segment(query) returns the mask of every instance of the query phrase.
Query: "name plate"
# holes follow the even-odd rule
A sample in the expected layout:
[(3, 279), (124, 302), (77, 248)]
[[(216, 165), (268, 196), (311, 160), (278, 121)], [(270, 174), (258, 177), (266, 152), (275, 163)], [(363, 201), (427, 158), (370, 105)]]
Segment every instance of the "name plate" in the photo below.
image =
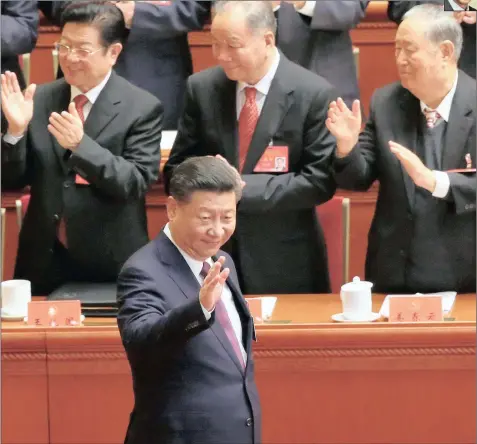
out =
[(79, 300), (69, 300), (65, 301), (36, 301), (28, 303), (28, 315), (27, 324), (29, 325), (45, 327), (68, 326), (79, 326), (81, 322), (81, 304)]
[(405, 296), (392, 296), (389, 300), (389, 322), (436, 322), (443, 321), (442, 296), (423, 296), (407, 295)]

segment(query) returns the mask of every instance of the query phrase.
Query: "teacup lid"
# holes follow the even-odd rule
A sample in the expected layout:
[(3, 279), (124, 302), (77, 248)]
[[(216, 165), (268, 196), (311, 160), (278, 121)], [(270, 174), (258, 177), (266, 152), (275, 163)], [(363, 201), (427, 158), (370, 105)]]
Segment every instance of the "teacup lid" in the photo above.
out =
[(373, 285), (374, 284), (368, 281), (361, 281), (359, 277), (358, 278), (357, 276), (353, 278), (352, 282), (347, 283), (342, 286), (341, 289), (345, 291), (361, 291), (370, 289)]

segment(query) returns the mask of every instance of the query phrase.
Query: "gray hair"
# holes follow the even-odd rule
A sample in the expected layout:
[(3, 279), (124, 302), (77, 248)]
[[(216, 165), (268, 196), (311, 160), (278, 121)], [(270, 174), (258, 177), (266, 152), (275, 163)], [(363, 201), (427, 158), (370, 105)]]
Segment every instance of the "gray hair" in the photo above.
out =
[(219, 14), (225, 12), (230, 7), (240, 7), (245, 12), (247, 25), (252, 32), (264, 29), (271, 31), (275, 34), (277, 27), (277, 23), (271, 2), (267, 1), (241, 1), (216, 1), (214, 4), (215, 13)]
[(463, 41), (463, 34), (461, 25), (455, 19), (452, 12), (444, 11), (441, 5), (431, 4), (422, 4), (412, 8), (404, 15), (403, 20), (410, 18), (417, 18), (426, 24), (425, 35), (428, 40), (434, 44), (437, 45), (446, 40), (450, 41), (454, 44), (456, 60), (458, 60), (462, 51)]
[(242, 195), (242, 188), (239, 174), (225, 161), (221, 159), (209, 156), (190, 157), (174, 168), (173, 174), (169, 186), (169, 194), (175, 199), (182, 202), (188, 202), (195, 191), (209, 191), (219, 193), (234, 192), (238, 203)]

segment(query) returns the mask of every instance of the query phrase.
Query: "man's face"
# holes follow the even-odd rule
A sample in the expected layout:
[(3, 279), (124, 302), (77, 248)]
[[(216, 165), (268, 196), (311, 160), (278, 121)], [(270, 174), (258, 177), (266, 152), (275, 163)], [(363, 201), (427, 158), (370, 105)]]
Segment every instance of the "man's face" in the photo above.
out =
[(234, 81), (240, 81), (251, 84), (255, 84), (266, 72), (267, 55), (274, 46), (274, 36), (272, 32), (263, 30), (251, 31), (248, 27), (246, 21), (245, 14), (240, 7), (230, 7), (214, 17), (211, 28), (212, 46), (213, 54), (219, 64), (224, 70), (228, 78)]
[(219, 193), (206, 191), (195, 191), (188, 202), (179, 202), (172, 197), (168, 198), (167, 207), (169, 222), (172, 235), (179, 247), (195, 259), (203, 261), (217, 253), (221, 246), (229, 240), (235, 230), (236, 220), (236, 197), (234, 192)]
[(88, 24), (74, 23), (67, 23), (63, 29), (59, 43), (67, 46), (75, 50), (82, 49), (92, 52), (88, 56), (86, 52), (80, 51), (73, 54), (70, 49), (69, 55), (59, 55), (59, 62), (65, 78), (66, 82), (71, 85), (78, 87), (82, 92), (86, 92), (99, 84), (114, 65), (122, 48), (122, 44), (116, 43), (105, 49), (101, 44), (100, 33), (96, 28)]
[(433, 86), (433, 81), (439, 78), (442, 70), (442, 54), (440, 48), (429, 41), (424, 35), (425, 25), (417, 19), (412, 17), (402, 22), (397, 31), (395, 41), (395, 54), (398, 71), (403, 87), (409, 90), (418, 97), (422, 97), (423, 93), (427, 93)]

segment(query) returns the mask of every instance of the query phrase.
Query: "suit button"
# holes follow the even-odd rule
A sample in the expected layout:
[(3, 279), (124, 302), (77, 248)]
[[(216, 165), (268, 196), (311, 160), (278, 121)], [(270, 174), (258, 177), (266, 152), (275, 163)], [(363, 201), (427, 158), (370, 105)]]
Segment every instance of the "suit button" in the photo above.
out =
[(49, 253), (53, 254), (51, 253), (53, 253), (53, 249), (51, 248), (49, 249)]
[(63, 186), (65, 187), (63, 188), (69, 188), (71, 184), (67, 182), (66, 183), (65, 182)]
[(406, 254), (405, 250), (400, 250), (399, 254), (403, 257), (407, 256), (406, 255)]
[(246, 421), (246, 423), (247, 427), (248, 427), (252, 426), (253, 422), (252, 418), (248, 418)]
[(54, 218), (55, 221), (59, 221), (60, 219), (59, 215), (58, 214), (54, 214), (53, 218)]
[(408, 220), (412, 221), (413, 220), (413, 216), (412, 213), (409, 212), (407, 215)]

